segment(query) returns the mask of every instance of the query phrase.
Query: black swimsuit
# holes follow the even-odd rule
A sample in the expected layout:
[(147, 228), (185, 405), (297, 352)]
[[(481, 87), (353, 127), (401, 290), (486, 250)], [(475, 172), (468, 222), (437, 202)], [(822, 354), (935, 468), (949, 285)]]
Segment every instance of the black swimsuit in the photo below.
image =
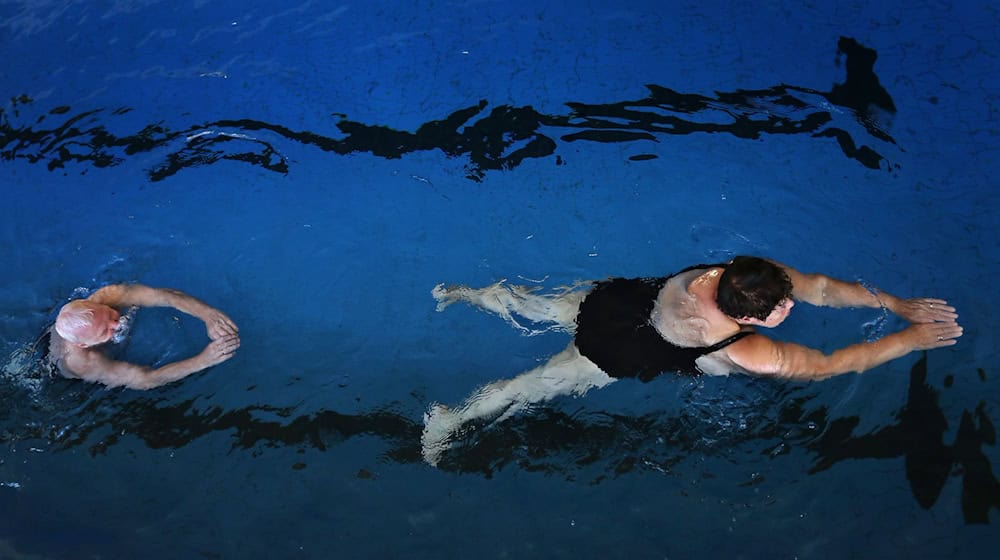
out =
[(752, 331), (743, 331), (715, 344), (705, 347), (680, 347), (665, 340), (651, 323), (651, 313), (660, 291), (669, 279), (690, 270), (726, 266), (720, 265), (694, 265), (666, 278), (615, 278), (597, 283), (581, 304), (576, 321), (577, 325), (575, 343), (579, 351), (613, 378), (637, 377), (645, 383), (666, 371), (674, 371), (689, 375), (698, 375), (703, 373), (695, 362), (699, 357), (716, 351), (752, 333)]

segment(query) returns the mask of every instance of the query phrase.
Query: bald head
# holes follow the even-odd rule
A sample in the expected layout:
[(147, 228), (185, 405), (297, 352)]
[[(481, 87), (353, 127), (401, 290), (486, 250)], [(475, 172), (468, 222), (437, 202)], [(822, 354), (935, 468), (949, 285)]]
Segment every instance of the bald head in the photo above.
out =
[(58, 335), (69, 342), (81, 346), (93, 346), (104, 343), (111, 339), (118, 325), (119, 313), (115, 310), (105, 305), (99, 304), (86, 300), (74, 300), (63, 306), (58, 315), (55, 324), (55, 330)]

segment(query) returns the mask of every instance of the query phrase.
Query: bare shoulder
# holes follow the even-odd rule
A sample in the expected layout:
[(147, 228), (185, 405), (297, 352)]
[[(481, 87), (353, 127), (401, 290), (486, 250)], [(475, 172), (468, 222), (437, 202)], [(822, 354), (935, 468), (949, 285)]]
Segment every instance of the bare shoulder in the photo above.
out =
[(115, 284), (102, 287), (89, 296), (86, 300), (99, 304), (106, 305), (112, 307), (118, 307), (127, 296), (130, 286), (125, 284)]
[(720, 267), (710, 267), (690, 270), (670, 279), (657, 300), (653, 316), (654, 325), (663, 337), (668, 341), (679, 346), (688, 347), (709, 346), (730, 335), (739, 328), (737, 324), (719, 310), (715, 301), (715, 294), (720, 275), (724, 270)]
[(55, 367), (57, 371), (65, 377), (77, 377), (72, 372), (68, 363), (68, 358), (74, 351), (79, 349), (72, 346), (53, 329), (50, 335), (48, 357), (49, 363)]
[(835, 374), (839, 371), (837, 363), (821, 351), (798, 344), (774, 340), (759, 334), (754, 334), (732, 344), (723, 350), (732, 361), (747, 373), (764, 376), (775, 376), (784, 378), (807, 379), (818, 379)]
[(704, 346), (704, 340), (710, 325), (704, 315), (698, 296), (689, 292), (688, 287), (693, 277), (672, 277), (661, 290), (655, 302), (651, 317), (653, 326), (667, 341), (680, 346)]
[(779, 344), (768, 337), (760, 334), (755, 333), (744, 337), (721, 350), (734, 365), (745, 373), (761, 375), (774, 375), (780, 372), (782, 359)]
[(90, 296), (88, 300), (115, 308), (121, 308), (134, 305), (146, 307), (164, 305), (168, 304), (167, 296), (172, 290), (153, 288), (140, 284), (116, 284), (103, 287)]
[(78, 378), (93, 383), (100, 383), (109, 387), (118, 387), (123, 386), (135, 388), (145, 388), (145, 368), (130, 363), (112, 360), (99, 350), (89, 349), (71, 348), (65, 355), (62, 362), (61, 370), (65, 376)]
[(59, 345), (59, 352), (51, 357), (55, 360), (60, 372), (66, 377), (79, 378), (86, 378), (88, 372), (94, 368), (94, 361), (91, 354), (100, 353), (92, 349), (80, 348), (62, 341)]

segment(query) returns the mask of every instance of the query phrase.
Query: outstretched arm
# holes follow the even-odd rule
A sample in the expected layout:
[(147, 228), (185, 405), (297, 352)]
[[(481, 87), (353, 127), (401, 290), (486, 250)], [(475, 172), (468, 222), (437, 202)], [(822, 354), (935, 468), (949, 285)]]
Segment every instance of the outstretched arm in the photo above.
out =
[(209, 339), (216, 340), (224, 336), (239, 334), (238, 329), (234, 322), (224, 313), (189, 295), (175, 289), (154, 288), (139, 284), (118, 284), (104, 287), (92, 294), (88, 299), (97, 303), (117, 308), (132, 306), (151, 307), (171, 307), (200, 319), (205, 323)]
[(193, 357), (168, 364), (155, 369), (125, 362), (111, 360), (98, 350), (88, 350), (74, 353), (66, 358), (65, 366), (70, 372), (87, 381), (101, 383), (109, 387), (125, 387), (142, 390), (149, 389), (176, 381), (194, 373), (218, 364), (232, 358), (240, 343), (238, 335), (226, 335), (210, 342), (202, 352)]
[(794, 298), (817, 306), (836, 307), (868, 307), (877, 308), (883, 306), (911, 323), (954, 322), (958, 316), (953, 307), (949, 306), (945, 300), (930, 298), (920, 298), (902, 299), (883, 291), (871, 291), (859, 283), (849, 283), (820, 274), (805, 274), (780, 263), (774, 263), (783, 268), (792, 281)]
[(775, 341), (761, 335), (748, 336), (730, 345), (724, 351), (731, 361), (745, 371), (752, 374), (804, 380), (809, 379), (821, 379), (845, 373), (856, 372), (860, 373), (917, 350), (924, 350), (954, 345), (962, 334), (962, 328), (954, 321), (914, 324), (899, 332), (888, 335), (876, 341), (855, 344), (835, 351), (828, 355), (816, 350), (795, 344)]

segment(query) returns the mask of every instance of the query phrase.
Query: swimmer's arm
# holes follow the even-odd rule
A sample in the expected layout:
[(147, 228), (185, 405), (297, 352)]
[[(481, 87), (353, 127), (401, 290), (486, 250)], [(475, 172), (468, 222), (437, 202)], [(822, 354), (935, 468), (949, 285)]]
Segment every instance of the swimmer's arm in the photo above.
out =
[(860, 373), (917, 350), (923, 350), (954, 345), (962, 333), (962, 328), (955, 323), (937, 323), (914, 324), (902, 331), (888, 335), (877, 341), (858, 343), (835, 351), (829, 354), (797, 344), (775, 341), (761, 335), (748, 336), (730, 345), (725, 351), (730, 360), (744, 371), (757, 375), (799, 380), (822, 379), (850, 372)]
[(65, 358), (62, 365), (72, 374), (86, 381), (100, 383), (109, 387), (126, 387), (132, 389), (145, 390), (161, 386), (181, 379), (231, 358), (239, 346), (239, 337), (232, 336), (213, 341), (200, 353), (196, 356), (154, 368), (109, 359), (102, 352), (94, 350), (76, 353)]
[(166, 288), (154, 288), (139, 284), (118, 284), (104, 287), (92, 294), (88, 299), (97, 303), (117, 308), (122, 308), (131, 306), (150, 307), (172, 307), (190, 315), (200, 318), (213, 308), (195, 298), (177, 290)]
[(797, 300), (806, 302), (816, 306), (835, 307), (867, 307), (878, 308), (884, 304), (891, 308), (890, 304), (899, 298), (884, 292), (873, 293), (859, 283), (849, 283), (821, 274), (809, 274), (800, 272), (791, 267), (775, 261), (771, 261), (785, 271), (791, 281), (793, 288), (793, 297)]
[(154, 288), (139, 284), (117, 284), (102, 288), (87, 298), (95, 302), (118, 308), (131, 306), (150, 307), (171, 307), (187, 314), (198, 318), (205, 322), (209, 338), (215, 340), (223, 336), (238, 334), (238, 327), (226, 314), (193, 297), (178, 290), (163, 288)]
[(804, 274), (784, 264), (774, 262), (784, 269), (793, 285), (793, 298), (813, 305), (837, 308), (844, 307), (861, 307), (878, 308), (883, 306), (899, 316), (913, 323), (925, 323), (938, 321), (951, 322), (956, 320), (958, 316), (953, 307), (949, 306), (945, 300), (930, 298), (919, 298), (903, 299), (877, 289), (874, 293), (859, 283), (850, 283), (820, 274)]

